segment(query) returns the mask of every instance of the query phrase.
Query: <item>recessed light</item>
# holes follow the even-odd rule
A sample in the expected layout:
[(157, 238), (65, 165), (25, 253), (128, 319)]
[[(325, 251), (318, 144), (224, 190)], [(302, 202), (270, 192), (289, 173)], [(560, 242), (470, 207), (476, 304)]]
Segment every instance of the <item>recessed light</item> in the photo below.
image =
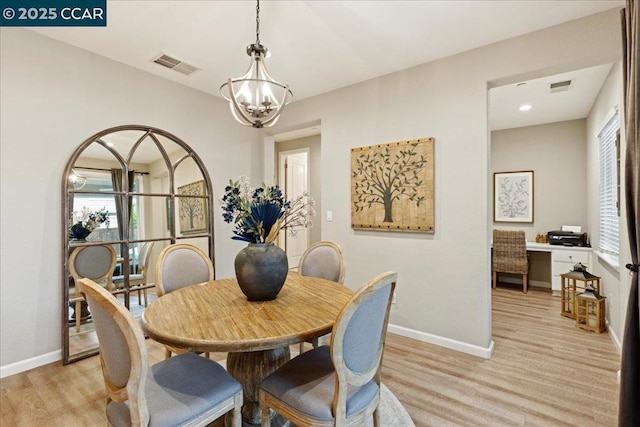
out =
[(109, 147), (113, 147), (116, 145), (112, 142), (106, 142), (106, 145)]
[(527, 111), (531, 109), (533, 107), (529, 104), (524, 104), (519, 107), (520, 112), (521, 111)]

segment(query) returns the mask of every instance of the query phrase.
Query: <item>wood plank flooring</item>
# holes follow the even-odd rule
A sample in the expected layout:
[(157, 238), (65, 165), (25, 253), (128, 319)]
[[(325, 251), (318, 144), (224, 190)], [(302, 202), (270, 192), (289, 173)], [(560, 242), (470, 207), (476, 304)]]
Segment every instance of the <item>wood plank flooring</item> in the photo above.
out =
[[(573, 321), (559, 315), (560, 300), (534, 287), (526, 296), (519, 289), (499, 288), (493, 291), (493, 335), (495, 346), (493, 358), (486, 360), (388, 333), (382, 377), (385, 383), (404, 405), (417, 426), (616, 426), (618, 391), (616, 373), (619, 368), (619, 356), (607, 333), (597, 334), (575, 329)], [(1, 426), (84, 426), (105, 425), (104, 404), (104, 388), (98, 358), (92, 357), (67, 366), (55, 363), (3, 379), (0, 383)], [(150, 362), (155, 363), (164, 357), (164, 347), (147, 339)], [(224, 353), (210, 356), (216, 360), (224, 360)]]

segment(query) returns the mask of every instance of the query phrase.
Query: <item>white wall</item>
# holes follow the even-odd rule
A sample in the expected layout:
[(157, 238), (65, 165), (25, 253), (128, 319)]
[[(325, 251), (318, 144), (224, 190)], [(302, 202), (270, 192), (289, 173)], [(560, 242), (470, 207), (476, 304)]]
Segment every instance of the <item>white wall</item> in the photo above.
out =
[[(398, 296), (391, 320), (402, 332), (486, 357), (491, 350), (489, 242), (491, 196), (487, 96), (487, 86), (618, 61), (620, 38), (618, 10), (614, 10), (496, 44), (292, 104), (285, 113), (273, 134), (321, 119), (322, 127), (322, 171), (322, 192), (323, 210), (333, 210), (335, 220), (327, 223), (321, 214), (323, 239), (337, 241), (344, 251), (347, 264), (347, 284), (354, 289), (382, 270), (399, 271)], [(70, 153), (88, 136), (107, 127), (129, 123), (144, 123), (162, 128), (184, 139), (201, 155), (212, 177), (217, 195), (228, 180), (244, 173), (257, 177), (273, 175), (273, 144), (265, 151), (261, 134), (238, 126), (228, 116), (227, 106), (217, 99), (21, 29), (3, 28), (1, 32), (0, 114), (2, 215), (1, 234), (1, 366), (59, 351), (61, 310), (60, 207), (62, 169)], [(432, 235), (384, 233), (357, 231), (350, 229), (349, 148), (427, 136), (435, 137), (436, 232)], [(216, 267), (219, 278), (233, 275), (232, 260), (242, 245), (230, 241), (231, 230), (216, 214)]]
[(586, 192), (586, 120), (583, 119), (496, 131), (491, 133), (491, 173), (528, 170), (534, 170), (534, 223), (513, 223), (493, 222), (493, 229), (525, 229), (527, 240), (534, 241), (536, 234), (560, 229), (562, 225), (580, 225), (584, 231), (590, 231), (587, 227)]
[[(591, 110), (587, 120), (587, 167), (590, 172), (587, 178), (587, 208), (589, 229), (596, 231), (599, 227), (599, 141), (597, 136), (605, 124), (608, 115), (615, 106), (619, 107), (622, 113), (622, 71), (621, 63), (617, 61), (612, 68)], [(619, 262), (620, 268), (615, 268), (595, 255), (592, 273), (601, 277), (602, 294), (607, 297), (607, 318), (609, 325), (609, 332), (619, 347), (621, 342), (630, 283), (630, 277), (623, 266), (631, 260), (629, 247), (625, 214), (626, 206), (623, 187), (621, 192), (620, 245), (620, 257)], [(624, 177), (624, 156), (626, 145), (624, 137), (623, 118), (620, 114), (622, 136), (621, 140), (621, 177)], [(591, 243), (594, 250), (598, 250), (599, 236), (597, 232), (591, 235)]]
[[(203, 159), (213, 180), (214, 194), (221, 194), (228, 179), (249, 171), (259, 177), (262, 173), (262, 138), (255, 130), (238, 125), (231, 119), (227, 105), (221, 100), (20, 28), (1, 28), (0, 33), (0, 71), (1, 213), (0, 362), (5, 375), (7, 365), (39, 357), (34, 363), (56, 360), (60, 358), (62, 303), (61, 267), (61, 190), (63, 169), (70, 155), (86, 138), (103, 129), (122, 124), (145, 124), (165, 129), (187, 142)], [(233, 276), (233, 257), (242, 246), (230, 240), (231, 227), (224, 223), (216, 210), (214, 214), (216, 237), (216, 272), (218, 277)]]

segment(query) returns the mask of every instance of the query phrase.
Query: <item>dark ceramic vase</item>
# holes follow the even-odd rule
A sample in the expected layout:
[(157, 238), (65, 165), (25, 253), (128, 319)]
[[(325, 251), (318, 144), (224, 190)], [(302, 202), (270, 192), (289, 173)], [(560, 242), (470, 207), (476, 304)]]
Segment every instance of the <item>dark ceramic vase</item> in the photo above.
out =
[(273, 244), (251, 243), (236, 255), (234, 266), (237, 280), (242, 291), (246, 296), (249, 301), (267, 301), (275, 299), (283, 286), (287, 276), (288, 270), (288, 262), (286, 254), (281, 248)]

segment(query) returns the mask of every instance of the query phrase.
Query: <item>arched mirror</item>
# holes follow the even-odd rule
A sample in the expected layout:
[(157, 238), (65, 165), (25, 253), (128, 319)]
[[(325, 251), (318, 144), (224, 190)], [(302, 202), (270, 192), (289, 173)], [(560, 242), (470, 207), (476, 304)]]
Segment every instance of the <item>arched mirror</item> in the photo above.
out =
[(147, 305), (155, 299), (155, 261), (162, 248), (177, 241), (193, 243), (208, 253), (213, 260), (213, 226), (210, 215), (213, 200), (211, 181), (202, 161), (185, 142), (163, 130), (146, 126), (128, 125), (104, 130), (90, 137), (79, 146), (68, 162), (64, 172), (62, 187), (63, 209), (62, 250), (64, 303), (63, 312), (63, 360), (64, 364), (96, 354), (99, 350), (90, 312), (85, 301), (75, 285), (76, 278), (89, 277), (100, 283), (113, 293), (121, 304), (139, 318)]

